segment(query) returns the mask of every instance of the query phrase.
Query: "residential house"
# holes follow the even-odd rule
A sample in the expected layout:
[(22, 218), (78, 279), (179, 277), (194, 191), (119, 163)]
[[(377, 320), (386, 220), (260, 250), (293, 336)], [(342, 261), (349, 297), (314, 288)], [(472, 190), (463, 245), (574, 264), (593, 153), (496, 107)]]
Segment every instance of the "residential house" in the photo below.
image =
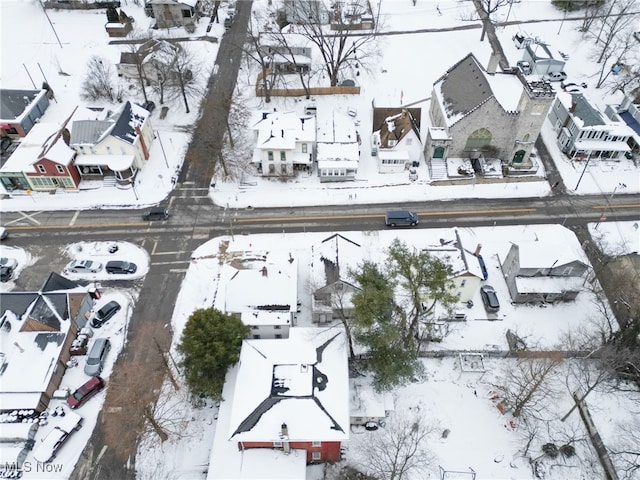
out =
[(234, 258), (223, 266), (220, 277), (220, 286), (213, 306), (223, 312), (236, 316), (252, 328), (248, 338), (288, 338), (290, 327), (295, 325), (295, 317), (298, 307), (297, 297), (298, 267), (297, 259), (286, 252), (272, 252), (266, 253), (253, 252)]
[(318, 124), (317, 128), (316, 157), (319, 177), (321, 182), (353, 181), (357, 173), (360, 156), (360, 139), (353, 118), (340, 112), (331, 111), (327, 116), (321, 113), (316, 117)]
[(42, 116), (49, 106), (49, 100), (46, 90), (20, 90), (0, 89), (0, 136), (14, 138), (25, 137), (30, 130)]
[(423, 149), (420, 137), (420, 126), (421, 108), (373, 108), (373, 123), (372, 146), (378, 158), (378, 172), (383, 173), (392, 173), (402, 171), (414, 162), (420, 162), (423, 157)]
[(269, 32), (260, 33), (260, 48), (265, 56), (269, 61), (269, 67), (280, 74), (309, 74), (311, 67), (311, 48), (310, 41), (305, 37), (296, 33), (281, 33), (273, 34)]
[(289, 339), (279, 340), (244, 340), (241, 350), (230, 415), (228, 441), (236, 443), (238, 449), (244, 451), (255, 449), (274, 449), (306, 458), (306, 463), (332, 462), (341, 460), (341, 443), (349, 439), (349, 390), (346, 339), (343, 331), (336, 329), (296, 328), (291, 330)]
[(312, 281), (313, 285), (312, 302), (312, 322), (320, 324), (325, 324), (344, 317), (348, 318), (353, 310), (353, 305), (351, 301), (353, 293), (359, 290), (350, 277), (349, 268), (355, 268), (362, 257), (362, 251), (360, 245), (340, 234), (333, 234), (314, 246), (312, 253)]
[(572, 160), (618, 160), (623, 159), (625, 155), (631, 155), (630, 139), (635, 135), (631, 127), (627, 124), (610, 109), (611, 117), (601, 110), (582, 93), (575, 93), (561, 92), (556, 99), (548, 116), (562, 151)]
[(298, 115), (292, 112), (261, 112), (258, 120), (253, 123), (256, 145), (253, 155), (252, 163), (256, 166), (258, 173), (264, 176), (292, 176), (298, 170), (310, 171), (313, 165), (316, 136), (316, 121), (313, 115)]
[(128, 101), (122, 105), (121, 109), (102, 120), (92, 119), (76, 119), (71, 124), (71, 132), (70, 145), (77, 153), (75, 163), (83, 180), (111, 180), (115, 183), (124, 186), (132, 184), (137, 172), (144, 167), (150, 156), (150, 149), (155, 137), (150, 120), (150, 113), (145, 109)]
[(545, 44), (538, 41), (536, 42), (531, 42), (524, 47), (523, 52), (523, 61), (529, 63), (532, 74), (543, 75), (553, 72), (560, 72), (564, 70), (565, 61), (555, 58), (548, 46)]
[(17, 190), (54, 191), (60, 188), (66, 190), (78, 190), (81, 177), (73, 162), (77, 154), (68, 144), (68, 132), (65, 127), (66, 123), (62, 126), (49, 123), (37, 123), (30, 130), (10, 157), (0, 169), (0, 182), (7, 192)]
[(86, 313), (90, 311), (93, 302), (86, 290), (78, 285), (52, 272), (39, 292), (20, 292), (0, 293), (0, 335), (1, 339), (0, 368), (0, 413), (19, 412), (16, 421), (21, 421), (25, 418), (33, 418), (46, 409), (54, 393), (59, 387), (70, 356), (69, 348), (79, 329), (78, 321), (86, 321)]
[(428, 163), (446, 163), (448, 158), (471, 159), (475, 170), (481, 173), (491, 173), (485, 167), (484, 157), (500, 159), (503, 165), (515, 169), (527, 169), (532, 167), (531, 152), (556, 92), (549, 83), (536, 80), (529, 81), (520, 73), (496, 73), (493, 65), (488, 72), (483, 68), (473, 54), (469, 54), (451, 68), (434, 83), (429, 113), (432, 126), (445, 131), (430, 129), (428, 135), (437, 134), (437, 138), (431, 137), (426, 140), (425, 158)]
[(570, 301), (575, 299), (583, 287), (589, 266), (585, 253), (578, 246), (574, 246), (569, 242), (563, 242), (561, 237), (554, 240), (547, 240), (512, 243), (507, 253), (500, 259), (501, 268), (513, 303), (544, 302)]
[[(434, 246), (428, 246), (422, 250), (450, 265), (451, 265), (453, 273), (452, 281), (454, 286), (452, 293), (458, 296), (460, 302), (467, 302), (473, 298), (484, 278), (478, 257), (467, 250), (463, 244), (457, 228), (451, 232), (450, 238), (440, 240), (441, 244)], [(480, 247), (477, 246), (474, 253), (479, 254)]]
[(156, 27), (162, 29), (176, 27), (185, 27), (189, 30), (193, 29), (200, 15), (199, 8), (200, 4), (200, 0), (151, 0), (147, 3), (151, 8), (151, 15), (156, 21)]
[(620, 119), (630, 127), (633, 133), (628, 142), (632, 153), (636, 159), (640, 159), (640, 96), (634, 100), (631, 96), (626, 95), (618, 106), (608, 105), (604, 113), (610, 118), (614, 120)]
[[(164, 40), (149, 39), (137, 48), (137, 52), (121, 52), (120, 61), (116, 66), (118, 76), (137, 80), (141, 74), (144, 80), (149, 84), (158, 82), (163, 80), (166, 75), (171, 72), (171, 67), (176, 61), (177, 56), (181, 49), (180, 44), (174, 44)], [(140, 74), (138, 70), (140, 67)]]

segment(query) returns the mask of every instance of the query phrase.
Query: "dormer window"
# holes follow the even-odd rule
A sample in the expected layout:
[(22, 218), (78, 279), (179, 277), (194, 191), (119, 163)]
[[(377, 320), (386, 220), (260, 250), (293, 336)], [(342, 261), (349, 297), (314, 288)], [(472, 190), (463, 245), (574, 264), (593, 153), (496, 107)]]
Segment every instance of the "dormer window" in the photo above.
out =
[(393, 147), (397, 145), (397, 140), (395, 140), (389, 139), (388, 142), (389, 147)]
[(39, 172), (44, 174), (45, 172), (46, 174), (46, 170), (44, 166), (40, 164), (38, 164), (37, 167)]

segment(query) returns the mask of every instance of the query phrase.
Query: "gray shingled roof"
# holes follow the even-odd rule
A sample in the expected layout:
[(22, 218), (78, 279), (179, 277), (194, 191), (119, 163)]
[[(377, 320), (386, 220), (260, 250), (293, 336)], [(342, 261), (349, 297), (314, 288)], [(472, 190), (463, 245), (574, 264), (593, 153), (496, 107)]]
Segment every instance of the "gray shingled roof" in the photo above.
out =
[(575, 108), (573, 112), (573, 116), (580, 118), (583, 122), (585, 126), (606, 125), (601, 113), (590, 104), (583, 94), (572, 94), (572, 102), (575, 103)]
[(127, 101), (122, 109), (111, 133), (111, 135), (124, 141), (130, 144), (133, 144), (137, 137), (135, 127), (139, 127), (143, 124), (146, 117), (140, 113), (143, 109), (139, 107), (136, 109), (132, 107), (131, 103)]
[(89, 120), (80, 120), (72, 122), (70, 144), (73, 145), (96, 144), (105, 132), (115, 124), (111, 121)]
[(483, 69), (477, 61), (473, 54), (469, 54), (451, 68), (447, 72), (440, 80), (442, 81), (441, 90), (446, 110), (447, 116), (452, 116), (460, 114), (466, 114), (485, 101), (494, 95), (486, 78)]
[(0, 118), (7, 120), (13, 120), (20, 116), (30, 104), (31, 104), (41, 91), (39, 90), (14, 90), (0, 89)]

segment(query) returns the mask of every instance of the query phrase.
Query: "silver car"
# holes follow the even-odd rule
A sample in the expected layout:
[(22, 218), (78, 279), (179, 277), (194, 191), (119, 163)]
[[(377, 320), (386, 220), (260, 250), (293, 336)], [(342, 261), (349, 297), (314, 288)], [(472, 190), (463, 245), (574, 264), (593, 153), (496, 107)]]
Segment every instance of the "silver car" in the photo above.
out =
[(103, 267), (101, 263), (95, 261), (87, 260), (74, 260), (65, 267), (65, 271), (73, 273), (96, 273), (102, 270)]
[(102, 372), (103, 366), (110, 348), (110, 341), (106, 338), (99, 338), (95, 339), (87, 357), (84, 372), (89, 376), (97, 376)]

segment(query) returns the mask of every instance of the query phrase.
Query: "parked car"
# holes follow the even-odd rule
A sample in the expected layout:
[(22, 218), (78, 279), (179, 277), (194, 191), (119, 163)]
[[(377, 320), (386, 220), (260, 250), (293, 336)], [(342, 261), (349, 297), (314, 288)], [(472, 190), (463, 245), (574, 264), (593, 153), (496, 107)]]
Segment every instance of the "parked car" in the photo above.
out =
[(13, 276), (14, 271), (13, 267), (7, 266), (0, 266), (0, 282), (8, 282)]
[(134, 274), (137, 270), (137, 266), (133, 263), (125, 261), (110, 261), (106, 263), (105, 268), (108, 274)]
[(81, 427), (83, 418), (79, 415), (73, 412), (65, 412), (59, 424), (54, 427), (41, 441), (36, 444), (33, 453), (34, 459), (41, 463), (46, 463), (55, 458), (57, 452), (72, 433)]
[(65, 271), (73, 273), (97, 273), (101, 271), (103, 267), (101, 263), (95, 261), (89, 260), (74, 260), (65, 267)]
[(99, 309), (93, 316), (91, 322), (91, 326), (95, 328), (99, 328), (116, 314), (121, 308), (120, 304), (115, 301), (110, 301)]
[(96, 376), (101, 373), (108, 353), (111, 347), (109, 339), (105, 338), (99, 338), (95, 339), (87, 357), (84, 372), (90, 376)]
[(0, 240), (3, 240), (7, 238), (9, 233), (7, 229), (4, 227), (0, 227)]
[(143, 220), (146, 221), (160, 220), (164, 220), (168, 219), (169, 215), (168, 209), (160, 207), (150, 209), (143, 217)]
[(0, 266), (13, 268), (14, 269), (17, 267), (18, 263), (16, 259), (9, 257), (1, 257), (0, 260)]
[(562, 81), (566, 80), (567, 76), (565, 72), (561, 71), (559, 72), (550, 72), (544, 75), (543, 75), (542, 79), (548, 81), (553, 82)]
[(481, 297), (484, 304), (485, 308), (488, 312), (496, 312), (499, 310), (500, 306), (495, 290), (492, 286), (488, 285), (483, 285), (480, 290)]
[(67, 399), (67, 403), (71, 409), (75, 409), (81, 406), (92, 397), (104, 388), (105, 384), (102, 378), (98, 376), (93, 376), (86, 382), (71, 394)]
[(488, 278), (488, 273), (485, 262), (484, 261), (482, 255), (478, 254), (477, 256), (478, 260), (481, 270), (483, 276), (483, 280), (487, 280)]

